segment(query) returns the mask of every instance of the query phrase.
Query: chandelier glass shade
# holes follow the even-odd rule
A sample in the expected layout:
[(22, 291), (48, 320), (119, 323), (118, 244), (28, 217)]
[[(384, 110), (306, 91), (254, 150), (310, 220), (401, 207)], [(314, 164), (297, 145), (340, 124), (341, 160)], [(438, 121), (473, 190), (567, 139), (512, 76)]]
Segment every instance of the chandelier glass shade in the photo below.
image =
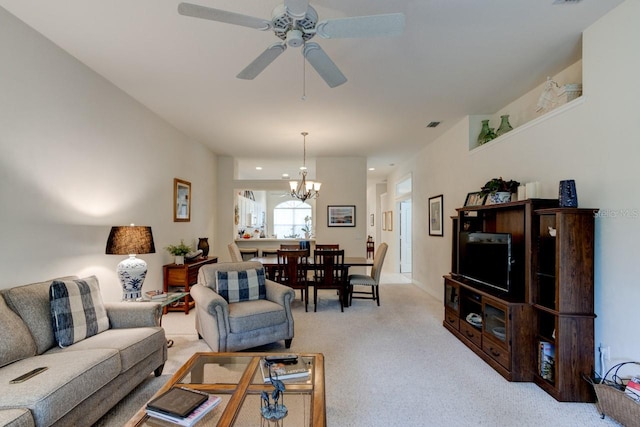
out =
[(321, 183), (316, 181), (308, 181), (306, 178), (307, 174), (306, 161), (306, 140), (307, 132), (302, 132), (303, 138), (303, 165), (300, 169), (301, 181), (290, 181), (290, 193), (293, 198), (296, 198), (304, 202), (308, 199), (318, 198), (319, 194)]

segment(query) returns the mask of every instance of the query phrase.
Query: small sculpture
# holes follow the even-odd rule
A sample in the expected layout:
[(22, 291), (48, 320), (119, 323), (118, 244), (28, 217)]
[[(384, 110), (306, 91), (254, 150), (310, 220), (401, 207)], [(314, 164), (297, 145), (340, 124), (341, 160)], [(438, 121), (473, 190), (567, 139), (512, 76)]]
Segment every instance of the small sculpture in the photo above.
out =
[[(288, 410), (283, 402), (285, 387), (284, 383), (280, 380), (278, 380), (277, 373), (275, 378), (272, 377), (271, 369), (268, 369), (271, 382), (271, 384), (275, 387), (270, 396), (266, 391), (261, 392), (261, 413), (264, 421), (275, 422), (275, 426), (279, 425), (278, 422), (284, 418), (288, 414)], [(271, 399), (273, 399), (273, 403), (271, 403)]]

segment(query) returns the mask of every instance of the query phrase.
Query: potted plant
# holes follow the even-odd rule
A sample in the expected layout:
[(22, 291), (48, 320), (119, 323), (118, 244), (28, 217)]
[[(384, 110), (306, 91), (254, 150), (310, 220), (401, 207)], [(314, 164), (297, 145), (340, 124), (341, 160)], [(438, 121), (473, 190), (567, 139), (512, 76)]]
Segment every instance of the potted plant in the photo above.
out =
[(181, 240), (179, 245), (168, 245), (165, 249), (170, 253), (175, 256), (175, 264), (180, 265), (184, 264), (184, 256), (190, 252), (191, 252), (191, 248), (184, 244), (183, 240)]
[(310, 238), (312, 233), (311, 226), (311, 217), (309, 216), (305, 216), (304, 221), (305, 221), (305, 225), (301, 228), (302, 232), (304, 232), (306, 240)]
[(492, 203), (503, 203), (511, 201), (511, 194), (517, 192), (518, 186), (521, 184), (517, 181), (511, 180), (507, 181), (500, 177), (498, 178), (494, 178), (488, 181), (481, 189), (482, 194), (488, 195)]

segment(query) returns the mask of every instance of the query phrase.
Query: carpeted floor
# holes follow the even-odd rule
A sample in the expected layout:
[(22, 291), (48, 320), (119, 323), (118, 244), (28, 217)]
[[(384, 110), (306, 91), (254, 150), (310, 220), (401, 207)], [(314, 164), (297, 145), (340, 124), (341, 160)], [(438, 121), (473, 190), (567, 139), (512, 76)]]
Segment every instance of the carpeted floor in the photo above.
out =
[[(332, 291), (321, 292), (317, 312), (305, 312), (303, 304), (297, 300), (294, 306), (295, 336), (291, 349), (287, 351), (281, 342), (262, 348), (267, 351), (320, 352), (325, 354), (327, 413), (327, 425), (336, 427), (385, 426), (581, 426), (614, 426), (619, 425), (609, 418), (601, 420), (594, 404), (562, 403), (556, 401), (533, 383), (509, 383), (443, 328), (443, 304), (411, 284), (384, 284), (381, 288), (381, 307), (370, 301), (358, 300), (342, 314), (335, 295)], [(165, 375), (156, 379), (151, 377), (100, 421), (100, 427), (119, 426), (136, 412), (181, 364), (195, 351), (209, 351), (205, 343), (198, 341), (193, 328), (194, 316), (180, 313), (171, 313), (163, 318), (163, 325), (176, 344), (169, 351), (169, 359), (165, 367)]]

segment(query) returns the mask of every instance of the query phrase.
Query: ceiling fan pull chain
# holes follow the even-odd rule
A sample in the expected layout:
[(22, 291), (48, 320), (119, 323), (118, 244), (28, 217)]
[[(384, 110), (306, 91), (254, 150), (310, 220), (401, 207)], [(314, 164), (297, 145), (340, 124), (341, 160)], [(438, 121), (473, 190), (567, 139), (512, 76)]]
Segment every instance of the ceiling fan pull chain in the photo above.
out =
[(302, 55), (303, 67), (303, 80), (302, 78), (303, 86), (302, 95), (301, 100), (304, 101), (306, 100), (306, 59), (304, 55)]

